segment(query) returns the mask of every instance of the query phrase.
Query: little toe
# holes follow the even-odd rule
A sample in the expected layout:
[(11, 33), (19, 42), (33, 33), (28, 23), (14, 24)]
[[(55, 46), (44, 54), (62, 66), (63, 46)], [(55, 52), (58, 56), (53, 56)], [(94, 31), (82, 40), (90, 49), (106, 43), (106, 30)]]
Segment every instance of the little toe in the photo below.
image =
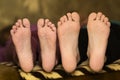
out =
[(109, 28), (111, 25), (111, 24), (112, 23), (108, 22), (106, 23)]
[(15, 30), (11, 29), (10, 32), (12, 36), (15, 34)]
[(24, 27), (29, 28), (30, 26), (30, 22), (26, 17), (25, 19), (24, 17), (23, 22)]
[(68, 20), (72, 21), (72, 14), (71, 13), (67, 13)]
[(97, 15), (96, 19), (99, 20), (101, 20), (102, 13), (100, 12), (98, 12)]
[(44, 25), (44, 18), (43, 20), (42, 18), (38, 20), (37, 24), (38, 28), (42, 28)]
[(89, 21), (93, 20), (91, 21), (96, 20), (96, 18), (97, 14), (93, 12), (89, 15), (88, 19)]
[(107, 23), (109, 20), (106, 16), (104, 19), (104, 23)]
[(79, 14), (77, 12), (73, 12), (72, 15), (72, 20), (73, 20), (77, 22), (79, 22), (80, 18)]
[(13, 25), (11, 30), (10, 31), (11, 35), (12, 35), (17, 32), (17, 26)]

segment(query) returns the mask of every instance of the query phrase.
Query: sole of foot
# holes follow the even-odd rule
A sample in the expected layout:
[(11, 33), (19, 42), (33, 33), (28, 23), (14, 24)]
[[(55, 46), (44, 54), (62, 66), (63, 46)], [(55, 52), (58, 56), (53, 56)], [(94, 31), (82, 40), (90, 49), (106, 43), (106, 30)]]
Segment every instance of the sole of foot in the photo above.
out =
[(40, 43), (41, 53), (42, 65), (43, 69), (47, 72), (51, 72), (54, 67), (56, 63), (56, 28), (54, 24), (50, 21), (47, 19), (39, 19), (37, 24), (38, 28), (38, 35)]
[(74, 12), (72, 13), (67, 13), (67, 15), (65, 15), (62, 17), (61, 17), (59, 22), (58, 23), (58, 30), (57, 28), (59, 42), (61, 55), (63, 68), (64, 68), (66, 72), (70, 73), (74, 71), (76, 68), (77, 64), (80, 59), (80, 57), (78, 47), (78, 38), (80, 30), (80, 15), (79, 17), (78, 13)]
[(90, 66), (93, 71), (98, 72), (101, 70), (104, 64), (105, 60), (105, 54), (108, 41), (108, 39), (110, 31), (110, 23), (108, 19), (104, 14), (100, 12), (96, 13), (95, 14), (94, 12), (90, 14), (88, 18), (87, 28), (88, 32), (88, 39), (89, 37), (88, 46), (88, 50), (87, 54), (90, 61), (89, 62)]
[(14, 26), (13, 24), (13, 26), (10, 32), (11, 32), (12, 39), (15, 46), (15, 47), (19, 61), (20, 67), (26, 72), (30, 72), (32, 70), (33, 66), (33, 59), (31, 47), (31, 37), (30, 24), (29, 20), (26, 18), (22, 19), (24, 20), (19, 19), (15, 24)]

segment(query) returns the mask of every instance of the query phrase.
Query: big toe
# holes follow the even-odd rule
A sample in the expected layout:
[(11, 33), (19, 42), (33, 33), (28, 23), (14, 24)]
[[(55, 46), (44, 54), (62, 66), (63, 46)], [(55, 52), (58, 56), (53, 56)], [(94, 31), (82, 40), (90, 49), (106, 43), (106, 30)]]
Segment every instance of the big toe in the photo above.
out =
[(97, 19), (96, 18), (97, 14), (93, 12), (89, 15), (88, 19), (89, 21)]
[(79, 14), (77, 12), (73, 12), (72, 15), (72, 19), (77, 22), (79, 22), (80, 18)]
[(30, 27), (30, 22), (26, 17), (25, 19), (24, 17), (23, 22), (24, 27)]

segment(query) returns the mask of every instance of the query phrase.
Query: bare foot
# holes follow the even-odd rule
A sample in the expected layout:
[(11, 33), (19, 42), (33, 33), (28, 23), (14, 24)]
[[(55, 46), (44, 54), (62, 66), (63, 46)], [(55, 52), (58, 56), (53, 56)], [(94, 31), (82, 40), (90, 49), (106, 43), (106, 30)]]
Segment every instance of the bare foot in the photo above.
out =
[(55, 25), (51, 23), (48, 19), (44, 20), (45, 19), (39, 19), (38, 22), (37, 26), (38, 24), (38, 35), (39, 37), (41, 50), (42, 64), (43, 69), (47, 72), (51, 72), (54, 67), (56, 63), (56, 29)]
[(108, 41), (108, 39), (110, 31), (110, 22), (109, 22), (107, 17), (100, 12), (99, 13), (95, 14), (97, 13), (92, 13), (89, 15), (87, 27), (89, 40), (88, 45), (88, 51), (87, 53), (90, 60), (90, 63), (89, 63), (92, 70), (97, 72), (101, 70), (104, 64), (105, 60), (105, 54)]
[(25, 18), (26, 19), (20, 20), (18, 20), (15, 25), (14, 24), (11, 30), (11, 33), (12, 39), (16, 49), (17, 54), (21, 68), (26, 72), (30, 72), (32, 70), (33, 66), (33, 59), (31, 47), (31, 37), (30, 24), (29, 20)]
[(58, 35), (60, 47), (62, 62), (62, 64), (64, 68), (67, 72), (73, 72), (75, 69), (79, 60), (80, 55), (79, 57), (78, 43), (78, 39), (80, 28), (80, 24), (79, 20), (80, 22), (80, 18), (78, 14), (79, 13), (74, 12), (71, 14), (72, 13), (67, 13), (67, 16), (65, 16), (61, 17), (60, 21), (58, 23)]

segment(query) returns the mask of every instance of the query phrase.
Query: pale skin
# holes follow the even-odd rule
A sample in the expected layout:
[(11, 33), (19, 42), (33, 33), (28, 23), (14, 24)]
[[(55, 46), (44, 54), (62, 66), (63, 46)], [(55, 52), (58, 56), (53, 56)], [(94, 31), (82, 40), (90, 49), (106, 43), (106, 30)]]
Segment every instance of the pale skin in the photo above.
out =
[(76, 69), (77, 63), (78, 63), (80, 59), (78, 47), (78, 38), (81, 26), (80, 28), (80, 18), (78, 14), (79, 13), (74, 12), (72, 13), (67, 13), (67, 15), (65, 15), (62, 17), (61, 17), (59, 22), (58, 23), (58, 30), (57, 28), (58, 34), (59, 44), (60, 46), (61, 56), (63, 68), (64, 68), (66, 72), (70, 73), (74, 71)]
[[(33, 58), (31, 46), (31, 36), (30, 25), (30, 21), (26, 18), (22, 20), (18, 20), (12, 28), (10, 32), (11, 32), (13, 42), (15, 46), (17, 54), (19, 61), (20, 67), (21, 67), (23, 71), (28, 72), (30, 72), (32, 69), (34, 65), (33, 64)], [(44, 20), (45, 19), (39, 19), (37, 24), (38, 28), (38, 34), (39, 40), (41, 44), (40, 47), (41, 45), (41, 49), (42, 65), (43, 69), (47, 72), (51, 72), (51, 71), (56, 64), (57, 64), (56, 61), (57, 63), (56, 56), (56, 29), (55, 25), (51, 23), (48, 19)], [(45, 20), (45, 24), (44, 22)]]
[(55, 62), (57, 62), (56, 55), (56, 28), (54, 24), (47, 19), (43, 20), (45, 19), (39, 19), (37, 24), (38, 30), (38, 35), (40, 43), (41, 51), (42, 65), (43, 69), (47, 72), (51, 72), (54, 67), (57, 63)]
[[(79, 21), (80, 19), (79, 15), (75, 12), (71, 13), (68, 13), (67, 16), (61, 17), (61, 19), (58, 23), (58, 27), (57, 31), (60, 43), (59, 45), (60, 45), (61, 54), (62, 58), (62, 62), (63, 66), (67, 73), (68, 72), (73, 72), (75, 69), (79, 60), (78, 40), (78, 39), (80, 28), (79, 24), (80, 25)], [(30, 72), (32, 70), (33, 66), (33, 60), (31, 48), (31, 42), (30, 44), (31, 39), (30, 24), (29, 20), (27, 19), (22, 19), (24, 20), (20, 20), (17, 22), (16, 23), (11, 30), (12, 39), (16, 49), (20, 65), (22, 69), (26, 72)], [(41, 50), (42, 65), (43, 69), (47, 72), (51, 72), (54, 67), (57, 63), (56, 54), (56, 28), (54, 24), (47, 19), (39, 19), (37, 23), (38, 30), (38, 34)], [(70, 62), (72, 62), (73, 65), (71, 67), (71, 63), (69, 64), (67, 63)], [(66, 44), (65, 46), (67, 50), (64, 49), (64, 44)], [(69, 42), (67, 41), (69, 38)], [(26, 41), (26, 42), (24, 41), (25, 39)], [(18, 27), (21, 26), (23, 27)], [(18, 37), (21, 36), (23, 37)], [(27, 27), (27, 31), (26, 29)], [(21, 51), (22, 49), (22, 53)], [(26, 53), (27, 51), (27, 55)], [(27, 58), (27, 62), (26, 60)], [(18, 29), (19, 28), (21, 29)]]
[[(80, 24), (80, 16), (75, 12), (71, 13), (68, 13), (62, 17), (61, 17), (59, 22), (58, 20), (58, 28), (56, 29), (55, 25), (47, 19), (39, 19), (37, 23), (38, 32), (38, 36), (40, 44), (41, 53), (42, 65), (43, 69), (47, 72), (51, 72), (54, 67), (57, 63), (56, 50), (56, 41), (57, 43), (56, 37), (58, 36), (59, 43), (61, 55), (62, 64), (65, 71), (69, 73), (73, 72), (76, 69), (77, 65), (78, 61), (79, 63), (80, 57), (78, 47), (78, 40), (80, 29), (81, 29)], [(107, 17), (100, 12), (98, 13), (91, 13), (88, 18), (87, 28), (88, 32), (88, 39), (89, 37), (88, 44), (88, 49), (87, 53), (89, 60), (89, 64), (91, 69), (96, 72), (99, 72), (102, 68), (104, 64), (105, 60), (105, 53), (109, 35), (110, 31), (110, 23)], [(16, 49), (17, 54), (19, 61), (20, 67), (26, 72), (30, 72), (32, 69), (34, 65), (33, 64), (33, 58), (31, 46), (31, 40), (30, 21), (26, 18), (25, 18), (21, 20), (18, 20), (12, 28), (10, 32), (11, 32), (12, 39)]]
[(89, 37), (88, 46), (88, 50), (87, 54), (89, 59), (89, 65), (92, 70), (96, 72), (98, 72), (102, 70), (105, 60), (105, 53), (108, 41), (108, 39), (110, 32), (110, 23), (108, 19), (105, 15), (100, 12), (96, 13), (91, 13), (88, 18), (87, 28), (88, 32), (88, 39)]
[(19, 61), (19, 63), (22, 69), (26, 72), (30, 72), (32, 70), (33, 66), (33, 59), (31, 45), (31, 34), (30, 27), (30, 23), (28, 19), (24, 18), (23, 20), (18, 20), (15, 24), (14, 26), (13, 24), (13, 26), (10, 32), (11, 32), (12, 39), (16, 49), (17, 54)]

